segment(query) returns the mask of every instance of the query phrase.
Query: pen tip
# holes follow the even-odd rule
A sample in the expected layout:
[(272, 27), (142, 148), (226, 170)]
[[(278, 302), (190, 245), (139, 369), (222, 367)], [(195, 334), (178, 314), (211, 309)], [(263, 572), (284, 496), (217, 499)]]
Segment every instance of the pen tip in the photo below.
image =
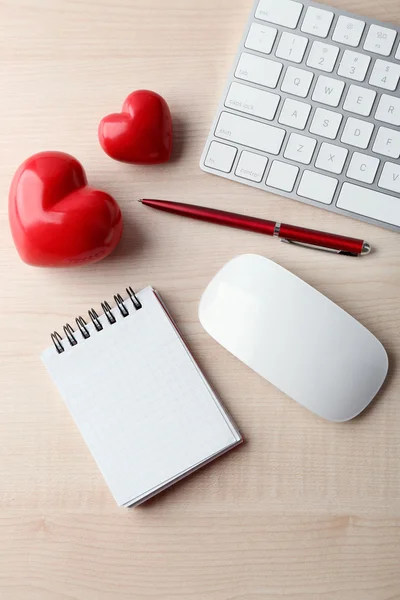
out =
[(141, 203), (144, 201), (142, 199), (138, 199), (138, 202)]

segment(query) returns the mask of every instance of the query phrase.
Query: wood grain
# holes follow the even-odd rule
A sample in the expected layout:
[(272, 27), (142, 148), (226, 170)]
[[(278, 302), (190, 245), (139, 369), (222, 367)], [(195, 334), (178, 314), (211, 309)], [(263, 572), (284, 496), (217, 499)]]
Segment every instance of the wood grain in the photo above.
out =
[[(0, 510), (0, 600), (276, 600), (400, 600), (400, 306), (400, 246), (397, 234), (207, 175), (198, 169), (198, 160), (252, 1), (247, 0), (0, 0), (0, 154), (0, 330)], [(150, 283), (160, 290), (202, 367), (239, 424), (247, 443), (141, 508), (127, 511), (117, 508), (58, 395), (40, 363), (39, 352), (49, 344), (49, 332), (131, 284), (137, 288)], [(242, 365), (209, 338), (198, 323), (197, 306), (202, 290), (218, 269), (234, 255), (246, 252), (262, 253), (299, 275), (356, 317), (381, 339), (390, 354), (391, 370), (386, 386), (373, 406), (360, 418), (343, 426), (326, 423), (308, 413)], [(48, 148), (74, 153), (84, 164), (91, 182), (115, 195), (122, 207), (126, 224), (123, 241), (113, 256), (97, 265), (75, 270), (35, 270), (20, 263), (12, 243), (7, 222), (7, 197), (10, 180), (17, 166), (29, 155)], [(116, 164), (102, 153), (95, 134), (100, 117), (119, 108), (125, 96), (136, 88), (152, 88), (165, 96), (173, 111), (176, 140), (173, 161), (166, 166), (143, 168)], [(274, 240), (188, 221), (146, 209), (135, 202), (138, 197), (158, 197), (204, 204), (365, 238), (377, 249), (369, 258), (357, 260), (288, 247)], [(400, 24), (399, 0), (336, 0), (334, 5)]]

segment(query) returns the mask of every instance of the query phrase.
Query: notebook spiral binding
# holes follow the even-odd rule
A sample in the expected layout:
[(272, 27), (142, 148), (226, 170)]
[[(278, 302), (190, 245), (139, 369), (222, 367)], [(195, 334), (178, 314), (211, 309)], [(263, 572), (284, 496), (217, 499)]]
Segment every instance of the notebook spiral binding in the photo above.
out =
[[(72, 347), (78, 344), (74, 329), (70, 324), (66, 324), (63, 328), (65, 338)], [(130, 312), (125, 302), (119, 293), (114, 296), (115, 303), (123, 318), (129, 316)], [(84, 339), (90, 338), (91, 334), (87, 327), (87, 323), (83, 317), (79, 316), (75, 320), (78, 328)], [(50, 336), (59, 355), (65, 351), (64, 345), (64, 340), (58, 332), (55, 332)], [(104, 301), (101, 306), (106, 317), (110, 325), (116, 324), (117, 320), (112, 312), (112, 308), (108, 302)], [(97, 332), (103, 331), (103, 326), (95, 309), (89, 309), (88, 314)], [(135, 310), (140, 310), (142, 305), (131, 286), (126, 289)]]

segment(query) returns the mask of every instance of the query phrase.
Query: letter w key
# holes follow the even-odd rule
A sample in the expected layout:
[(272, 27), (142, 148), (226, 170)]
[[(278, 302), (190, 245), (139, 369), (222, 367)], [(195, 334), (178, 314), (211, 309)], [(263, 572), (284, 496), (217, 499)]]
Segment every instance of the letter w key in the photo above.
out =
[(343, 81), (333, 79), (329, 77), (325, 76), (319, 76), (312, 97), (313, 100), (329, 106), (338, 107), (345, 85)]

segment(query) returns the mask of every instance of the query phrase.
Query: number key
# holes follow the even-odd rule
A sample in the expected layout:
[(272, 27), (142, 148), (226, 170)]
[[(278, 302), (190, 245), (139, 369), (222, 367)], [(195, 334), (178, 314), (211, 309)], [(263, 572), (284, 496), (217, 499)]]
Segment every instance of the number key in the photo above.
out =
[(314, 68), (327, 72), (332, 72), (334, 68), (339, 52), (339, 48), (338, 47), (327, 44), (321, 42), (315, 41), (312, 46), (310, 53), (307, 60), (307, 65)]
[(340, 76), (355, 80), (360, 82), (364, 81), (371, 59), (369, 56), (348, 50), (346, 50), (343, 55), (339, 66), (338, 73)]
[(308, 39), (302, 36), (300, 36), (287, 32), (283, 32), (275, 55), (279, 58), (285, 59), (297, 63), (301, 63), (308, 43)]
[(370, 85), (378, 87), (391, 91), (395, 91), (397, 87), (400, 76), (400, 65), (392, 63), (379, 59), (376, 60), (369, 81)]
[(396, 31), (392, 29), (387, 28), (376, 25), (371, 25), (369, 29), (367, 37), (364, 44), (364, 49), (384, 56), (389, 56), (393, 47), (394, 42), (396, 37)]

